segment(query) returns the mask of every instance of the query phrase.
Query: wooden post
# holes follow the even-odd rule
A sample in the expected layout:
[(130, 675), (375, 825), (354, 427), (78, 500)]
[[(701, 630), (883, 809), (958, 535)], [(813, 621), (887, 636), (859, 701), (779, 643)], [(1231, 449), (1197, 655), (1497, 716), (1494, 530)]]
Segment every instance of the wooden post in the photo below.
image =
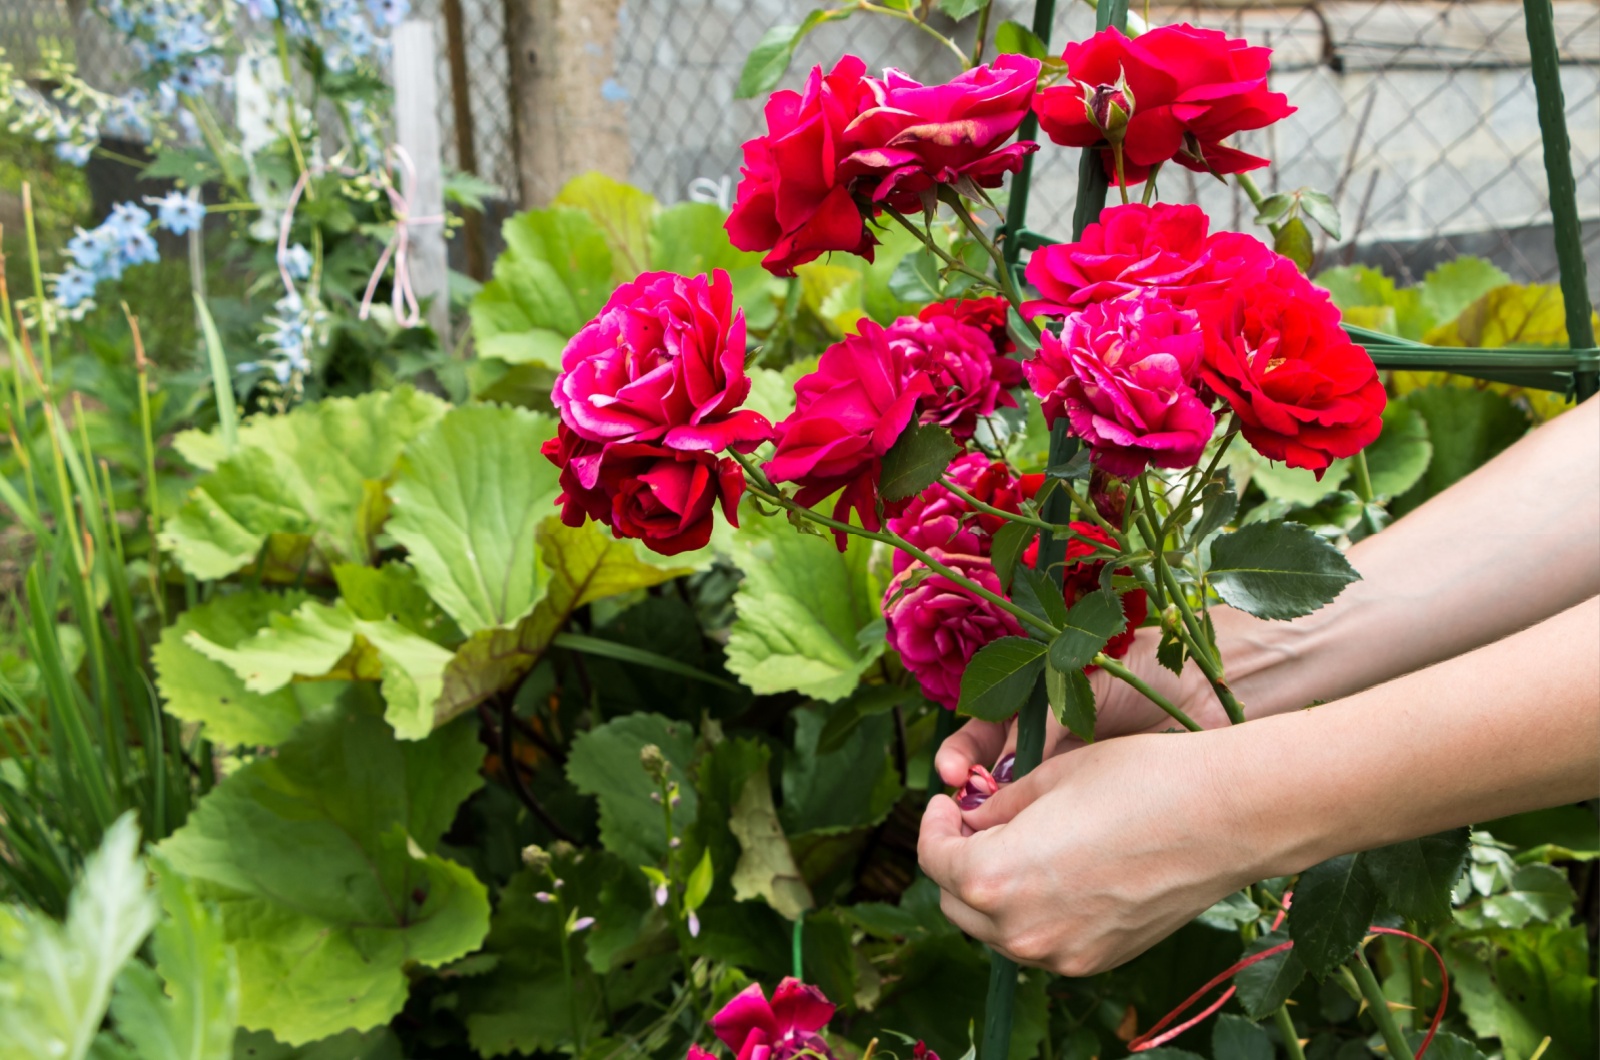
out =
[[(415, 184), (410, 190), (409, 211), (412, 217), (440, 218), (444, 216), (441, 137), (437, 111), (436, 53), (432, 23), (419, 19), (407, 19), (394, 29), (392, 40), (397, 142), (406, 151), (415, 169)], [(448, 269), (443, 222), (413, 225), (410, 230), (410, 271), (413, 288), (419, 300), (433, 299), (426, 315), (446, 351), (451, 349), (448, 298)]]
[(571, 177), (595, 169), (618, 180), (628, 179), (631, 161), (625, 106), (613, 80), (614, 46), (621, 0), (507, 0), (507, 33), (512, 45), (510, 56), (517, 161), (524, 207), (545, 205)]
[[(475, 129), (470, 97), (470, 79), (467, 66), (465, 30), (461, 0), (442, 0), (441, 11), (446, 27), (446, 50), (449, 62), (452, 110), (456, 151), (456, 166), (461, 172), (480, 176), (475, 141)], [(482, 230), (483, 218), (479, 211), (465, 211), (463, 237), (468, 275), (481, 282), (489, 278)]]

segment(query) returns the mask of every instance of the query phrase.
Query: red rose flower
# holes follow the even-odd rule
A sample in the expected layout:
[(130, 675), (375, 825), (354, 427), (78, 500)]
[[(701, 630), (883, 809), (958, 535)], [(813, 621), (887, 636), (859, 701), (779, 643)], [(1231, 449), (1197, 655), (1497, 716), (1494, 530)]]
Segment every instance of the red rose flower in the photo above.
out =
[[(843, 487), (833, 515), (842, 522), (854, 508), (866, 529), (878, 530), (877, 486), (881, 472), (881, 460), (912, 421), (921, 400), (935, 397), (928, 375), (912, 366), (904, 344), (891, 343), (885, 329), (870, 321), (862, 321), (859, 332), (826, 349), (816, 370), (796, 382), (796, 411), (776, 426), (776, 452), (764, 467), (773, 482), (798, 482), (797, 501), (809, 507)], [(843, 550), (842, 535), (836, 535)]]
[[(988, 556), (994, 536), (1007, 521), (997, 515), (975, 512), (964, 500), (937, 481), (910, 500), (903, 511), (888, 520), (889, 529), (924, 551), (937, 548), (946, 552)], [(944, 474), (957, 486), (985, 504), (1013, 513), (1020, 511), (1022, 500), (1032, 497), (1042, 483), (1043, 475), (1014, 477), (1007, 466), (980, 453), (966, 453), (953, 460)], [(897, 549), (893, 555), (893, 570), (898, 574), (914, 561), (910, 555)]]
[[(1003, 355), (1014, 351), (1015, 345), (1008, 331), (1008, 316), (1009, 304), (1005, 298), (997, 296), (957, 298), (931, 303), (919, 311), (918, 319), (927, 322), (939, 323), (949, 320), (982, 328), (989, 336), (998, 358), (1006, 368), (997, 363), (996, 376), (1007, 386), (1019, 385), (1022, 381), (1020, 364)], [(1015, 373), (1009, 382), (1003, 377), (1008, 373)]]
[[(882, 600), (889, 644), (899, 653), (903, 664), (917, 679), (925, 696), (952, 711), (959, 702), (961, 677), (974, 653), (999, 637), (1024, 635), (1019, 623), (1009, 612), (928, 568), (918, 561), (893, 578)], [(1000, 583), (988, 559), (979, 556), (931, 552), (940, 561), (991, 592), (1000, 593)]]
[(1067, 317), (1060, 336), (1046, 330), (1038, 354), (1023, 365), (1049, 424), (1066, 415), (1073, 433), (1091, 446), (1096, 464), (1120, 477), (1132, 477), (1151, 464), (1166, 468), (1187, 468), (1197, 463), (1214, 430), (1215, 417), (1193, 388), (1205, 346), (1196, 313), (1176, 309), (1153, 293), (1096, 304)]
[(955, 184), (965, 179), (987, 189), (999, 186), (1005, 174), (1019, 171), (1024, 158), (1039, 146), (1031, 141), (1002, 146), (1015, 132), (1030, 108), (1040, 69), (1038, 60), (1009, 54), (965, 72), (944, 85), (923, 85), (896, 69), (886, 70), (878, 88), (878, 104), (863, 111), (846, 132), (852, 151), (842, 168), (853, 178), (859, 178), (861, 195), (875, 204), (885, 204), (905, 214), (922, 210), (923, 196), (938, 184)]
[(979, 417), (991, 415), (998, 407), (1016, 407), (1016, 400), (995, 376), (995, 354), (992, 341), (982, 329), (953, 321), (935, 324), (904, 316), (887, 329), (890, 343), (904, 350), (909, 365), (928, 376), (934, 395), (923, 401), (920, 422), (947, 427), (958, 442), (966, 443), (974, 433)]
[(1206, 386), (1226, 400), (1242, 422), (1242, 436), (1263, 456), (1316, 472), (1319, 478), (1334, 459), (1353, 455), (1380, 435), (1386, 395), (1370, 357), (1340, 328), (1340, 315), (1327, 294), (1306, 280), (1291, 261), (1280, 256), (1264, 278), (1252, 284), (1230, 286), (1228, 294), (1201, 307), (1205, 347), (1202, 377)]
[(821, 66), (812, 69), (804, 92), (782, 91), (772, 94), (766, 106), (767, 133), (743, 144), (744, 163), (734, 205), (725, 226), (733, 245), (744, 251), (767, 251), (762, 264), (777, 276), (794, 276), (794, 268), (833, 250), (856, 253), (872, 261), (875, 242), (839, 168), (849, 149), (843, 140), (846, 127), (876, 101), (875, 83), (865, 77), (864, 61), (847, 54), (824, 76)]
[(675, 450), (643, 443), (596, 443), (583, 439), (564, 423), (541, 450), (560, 470), (562, 521), (569, 526), (582, 526), (587, 516), (610, 527), (618, 537), (638, 539), (658, 554), (672, 555), (706, 546), (711, 535), (715, 510), (719, 505), (728, 522), (737, 527), (737, 508), (744, 489), (743, 473), (736, 461), (702, 450)]
[(1131, 185), (1145, 180), (1151, 168), (1171, 160), (1199, 172), (1231, 174), (1261, 167), (1268, 161), (1220, 144), (1223, 139), (1242, 131), (1262, 128), (1294, 112), (1283, 94), (1269, 91), (1270, 49), (1254, 47), (1214, 30), (1178, 25), (1155, 28), (1132, 41), (1113, 27), (1066, 46), (1063, 55), (1071, 81), (1037, 92), (1034, 105), (1042, 127), (1055, 142), (1071, 147), (1105, 146), (1102, 155), (1108, 176), (1115, 180), (1115, 165), (1102, 121), (1096, 120), (1095, 100), (1111, 101), (1117, 92), (1132, 109), (1121, 132), (1125, 181)]
[(562, 367), (551, 394), (562, 421), (584, 439), (596, 442), (645, 442), (677, 449), (720, 450), (732, 446), (746, 451), (770, 436), (771, 425), (755, 411), (740, 408), (751, 387), (745, 368), (746, 337), (743, 313), (733, 307), (731, 280), (720, 268), (709, 275), (690, 278), (667, 272), (648, 273), (618, 287), (599, 314), (574, 335), (562, 355)]

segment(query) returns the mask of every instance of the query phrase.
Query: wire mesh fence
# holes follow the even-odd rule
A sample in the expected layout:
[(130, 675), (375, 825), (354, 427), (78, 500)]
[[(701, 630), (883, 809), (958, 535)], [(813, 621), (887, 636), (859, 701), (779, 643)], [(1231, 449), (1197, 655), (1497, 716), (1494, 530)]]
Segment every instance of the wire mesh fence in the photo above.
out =
[[(1521, 281), (1552, 281), (1556, 275), (1548, 200), (1521, 4), (1515, 0), (1345, 0), (1263, 7), (1245, 0), (1206, 0), (1147, 10), (1152, 23), (1191, 22), (1274, 48), (1273, 86), (1300, 109), (1265, 132), (1245, 134), (1239, 146), (1274, 161), (1262, 178), (1268, 191), (1309, 186), (1334, 194), (1344, 219), (1344, 239), (1319, 246), (1320, 265), (1366, 262), (1407, 283), (1459, 252), (1486, 256)], [(623, 0), (617, 17), (584, 24), (595, 62), (607, 62), (600, 93), (627, 128), (626, 178), (668, 202), (691, 198), (728, 204), (738, 180), (741, 142), (763, 130), (762, 101), (733, 99), (743, 61), (768, 27), (800, 22), (815, 0)], [(513, 202), (520, 194), (517, 107), (506, 15), (516, 6), (562, 0), (415, 0), (414, 16), (434, 21), (439, 43), (439, 115), (448, 164), (490, 180)], [(1555, 0), (1554, 7), (1590, 285), (1600, 295), (1600, 5), (1593, 0)], [(8, 0), (0, 12), (0, 45), (17, 68), (26, 69), (45, 40), (63, 40), (107, 88), (127, 79), (135, 67), (113, 32), (82, 0)], [(811, 66), (852, 51), (873, 67), (895, 66), (925, 81), (947, 78), (958, 71), (954, 57), (908, 23), (859, 15), (820, 28), (803, 41), (783, 85), (797, 86)], [(1036, 165), (1029, 226), (1054, 235), (1067, 231), (1076, 187), (1076, 153), (1046, 143)], [(1220, 226), (1248, 229), (1253, 211), (1237, 187), (1185, 172), (1166, 177), (1163, 198), (1201, 203)], [(1052, 36), (1054, 47), (1093, 32), (1093, 11), (1084, 4), (1061, 1)], [(995, 20), (1031, 21), (1032, 5), (1021, 0), (996, 0)], [(947, 24), (933, 23), (966, 44), (972, 28)]]

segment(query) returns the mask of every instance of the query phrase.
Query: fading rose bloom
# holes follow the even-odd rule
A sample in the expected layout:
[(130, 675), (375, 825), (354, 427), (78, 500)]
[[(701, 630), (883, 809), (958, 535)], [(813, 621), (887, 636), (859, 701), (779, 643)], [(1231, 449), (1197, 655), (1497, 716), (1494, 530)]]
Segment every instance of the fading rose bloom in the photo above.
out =
[(920, 423), (947, 427), (956, 441), (964, 444), (974, 435), (979, 417), (991, 415), (998, 407), (1016, 407), (1016, 400), (995, 375), (996, 358), (992, 341), (983, 329), (951, 320), (936, 323), (903, 316), (887, 329), (889, 342), (903, 350), (910, 366), (927, 375), (934, 395), (922, 401)]
[(1263, 281), (1231, 287), (1228, 296), (1202, 307), (1205, 341), (1203, 379), (1207, 387), (1227, 401), (1241, 421), (1243, 437), (1263, 456), (1322, 475), (1333, 459), (1351, 456), (1380, 436), (1386, 394), (1367, 351), (1351, 341), (1340, 326), (1340, 315), (1327, 293), (1307, 281), (1290, 260), (1280, 257)]
[(807, 1050), (829, 1059), (833, 1054), (819, 1033), (832, 1017), (835, 1007), (817, 988), (787, 976), (778, 984), (769, 1003), (759, 984), (752, 984), (733, 998), (710, 1021), (711, 1030), (741, 1060), (787, 1060)]
[[(1016, 619), (1008, 612), (916, 562), (892, 579), (883, 600), (888, 642), (900, 655), (904, 665), (917, 679), (926, 697), (952, 711), (959, 702), (961, 678), (969, 661), (980, 648), (1003, 636), (1020, 636), (1023, 632)], [(1001, 592), (999, 580), (987, 558), (930, 551), (934, 557), (991, 592)]]
[(968, 71), (942, 85), (923, 85), (896, 69), (887, 69), (881, 82), (876, 82), (877, 104), (863, 111), (845, 133), (853, 149), (841, 168), (858, 182), (861, 195), (875, 204), (885, 204), (905, 214), (922, 210), (923, 196), (939, 184), (956, 184), (964, 179), (985, 188), (998, 188), (1005, 174), (1019, 171), (1026, 156), (1039, 148), (1037, 144), (1023, 141), (1004, 147), (1030, 109), (1041, 63), (1031, 58), (1008, 54)]
[(617, 536), (637, 539), (658, 554), (671, 555), (703, 547), (709, 541), (717, 507), (732, 526), (737, 526), (737, 508), (744, 489), (743, 473), (736, 461), (701, 450), (675, 450), (639, 443), (595, 443), (582, 439), (563, 422), (541, 451), (562, 470), (558, 480), (563, 492), (558, 499), (564, 524), (581, 527), (587, 516), (610, 527)]
[[(834, 509), (834, 517), (843, 521), (854, 508), (866, 529), (878, 530), (877, 489), (882, 458), (915, 418), (919, 402), (935, 396), (927, 373), (913, 367), (903, 344), (892, 343), (884, 327), (863, 320), (859, 332), (826, 349), (814, 370), (796, 383), (796, 411), (776, 426), (776, 452), (764, 469), (773, 482), (797, 482), (796, 501), (810, 507), (837, 490), (844, 490)], [(836, 534), (842, 551), (842, 535)]]
[(1221, 144), (1222, 140), (1239, 132), (1262, 128), (1294, 112), (1284, 95), (1267, 88), (1271, 49), (1252, 47), (1219, 31), (1177, 25), (1158, 27), (1133, 40), (1111, 27), (1085, 40), (1068, 44), (1063, 53), (1070, 80), (1037, 93), (1034, 105), (1042, 127), (1055, 143), (1075, 147), (1103, 146), (1101, 154), (1108, 178), (1116, 179), (1115, 159), (1093, 110), (1093, 101), (1120, 92), (1133, 109), (1121, 131), (1125, 181), (1130, 185), (1144, 181), (1152, 168), (1170, 160), (1200, 173), (1231, 174), (1265, 166), (1268, 161)]
[(1023, 314), (1030, 319), (1040, 314), (1064, 316), (1091, 304), (1148, 290), (1163, 294), (1175, 302), (1181, 301), (1176, 290), (1206, 283), (1208, 217), (1198, 206), (1162, 204), (1148, 205), (1133, 203), (1106, 208), (1095, 223), (1086, 226), (1079, 241), (1041, 247), (1032, 254), (1025, 272), (1028, 283), (1037, 289), (1041, 297), (1023, 304)]
[(1205, 345), (1196, 313), (1178, 310), (1154, 295), (1144, 296), (1099, 303), (1068, 317), (1060, 337), (1046, 331), (1037, 355), (1023, 365), (1049, 424), (1065, 415), (1073, 432), (1092, 447), (1095, 462), (1114, 475), (1132, 477), (1151, 465), (1180, 469), (1197, 463), (1214, 430), (1215, 418), (1193, 387)]
[[(888, 520), (889, 529), (925, 551), (937, 548), (945, 552), (987, 556), (992, 546), (992, 536), (1006, 523), (1001, 517), (973, 511), (966, 502), (937, 481), (910, 500), (903, 511)], [(953, 460), (944, 473), (954, 484), (986, 504), (1010, 512), (1019, 512), (1022, 500), (1030, 498), (1042, 484), (1043, 475), (1014, 477), (1002, 461), (992, 461), (982, 453), (966, 453)], [(915, 562), (909, 554), (895, 549), (892, 562), (896, 575)]]
[(936, 1052), (926, 1045), (924, 1041), (918, 1040), (913, 1048), (913, 1060), (941, 1060)]
[(744, 163), (734, 205), (725, 226), (733, 246), (746, 251), (767, 252), (762, 264), (776, 276), (793, 276), (795, 268), (833, 250), (854, 253), (872, 261), (875, 241), (839, 167), (849, 150), (844, 141), (845, 128), (876, 101), (876, 83), (865, 76), (865, 62), (847, 54), (825, 75), (820, 66), (812, 69), (803, 92), (782, 91), (772, 94), (765, 108), (767, 133), (743, 144)]
[(770, 435), (770, 424), (755, 411), (740, 408), (751, 387), (745, 368), (746, 334), (743, 313), (733, 307), (731, 280), (720, 268), (708, 276), (687, 277), (665, 272), (648, 273), (618, 287), (599, 314), (579, 331), (567, 345), (551, 396), (563, 422), (584, 439), (597, 442), (646, 442), (674, 449), (750, 449)]

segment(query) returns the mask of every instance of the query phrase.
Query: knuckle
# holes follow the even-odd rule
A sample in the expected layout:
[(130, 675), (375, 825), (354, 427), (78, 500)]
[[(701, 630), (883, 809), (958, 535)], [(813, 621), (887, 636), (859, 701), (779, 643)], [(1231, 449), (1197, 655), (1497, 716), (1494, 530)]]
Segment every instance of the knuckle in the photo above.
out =
[(1036, 929), (1028, 929), (1007, 937), (1005, 941), (1005, 949), (1013, 955), (1019, 962), (1038, 965), (1046, 963), (1052, 955), (1053, 947), (1053, 939), (1049, 933)]
[(1010, 887), (1008, 877), (988, 869), (980, 869), (970, 873), (960, 882), (959, 897), (972, 908), (985, 913), (992, 913), (1004, 907)]

